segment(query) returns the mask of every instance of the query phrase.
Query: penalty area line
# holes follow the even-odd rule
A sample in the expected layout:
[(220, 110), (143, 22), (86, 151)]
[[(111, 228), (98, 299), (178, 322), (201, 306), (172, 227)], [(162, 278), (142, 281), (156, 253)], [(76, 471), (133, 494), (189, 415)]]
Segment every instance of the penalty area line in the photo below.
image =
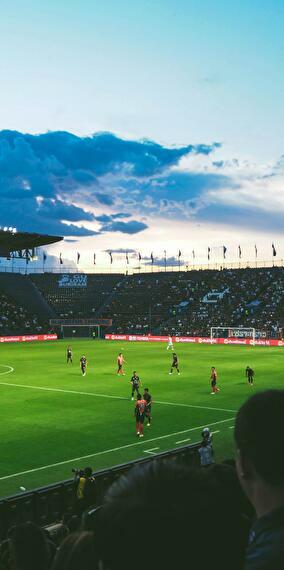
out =
[[(71, 390), (56, 388), (19, 384), (8, 382), (0, 382), (0, 385), (27, 389), (44, 391), (61, 393), (72, 394), (95, 397), (101, 398), (116, 399), (121, 400), (128, 401), (130, 399), (122, 396), (101, 394), (90, 392), (81, 391), (75, 390)], [(154, 403), (156, 404), (172, 406), (192, 408), (195, 409), (201, 409), (231, 413), (237, 413), (237, 410), (227, 409), (214, 407), (194, 405), (182, 403), (178, 403), (155, 400)]]
[(0, 368), (6, 368), (9, 370), (2, 372), (0, 372), (0, 375), (4, 375), (9, 374), (13, 372), (14, 372), (14, 368), (12, 366), (8, 365), (6, 365), (0, 364)]
[[(164, 439), (191, 432), (196, 430), (203, 429), (204, 425), (196, 426), (196, 427), (183, 430), (169, 434), (133, 443), (103, 451), (97, 452), (83, 456), (74, 458), (43, 466), (4, 476), (0, 477), (0, 481), (2, 481), (22, 476), (36, 472), (42, 471), (64, 465), (81, 461), (86, 459), (90, 459), (98, 456), (115, 452), (123, 450), (129, 448), (139, 446)], [(234, 418), (227, 418), (227, 419), (214, 422), (210, 424), (211, 426), (220, 424), (234, 420)]]

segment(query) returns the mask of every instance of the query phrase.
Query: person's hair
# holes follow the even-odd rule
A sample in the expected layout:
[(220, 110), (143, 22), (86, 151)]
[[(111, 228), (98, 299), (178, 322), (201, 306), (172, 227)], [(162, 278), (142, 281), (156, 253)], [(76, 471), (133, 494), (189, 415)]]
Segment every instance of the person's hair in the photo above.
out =
[(136, 372), (134, 369), (133, 374), (133, 375), (137, 373)]
[(82, 568), (90, 568), (93, 570), (97, 570), (99, 567), (98, 559), (96, 550), (94, 536), (92, 532), (87, 532), (83, 531), (71, 534), (65, 539), (59, 548), (56, 555), (52, 566), (52, 570), (78, 570)]
[(11, 528), (9, 532), (10, 550), (13, 566), (17, 570), (45, 570), (48, 568), (49, 556), (49, 551), (47, 537), (43, 529), (31, 522), (25, 522), (27, 523), (20, 524)]
[(284, 485), (284, 456), (281, 450), (281, 441), (283, 426), (284, 404), (284, 390), (269, 390), (253, 395), (243, 404), (239, 410), (236, 418), (234, 435), (237, 447), (243, 455), (250, 459), (258, 475), (267, 483), (273, 485)]
[(91, 467), (86, 467), (84, 470), (85, 475), (88, 477), (90, 477), (92, 475), (93, 471)]
[(243, 490), (240, 484), (236, 468), (235, 459), (228, 459), (220, 463), (214, 463), (208, 468), (210, 475), (216, 479), (222, 487), (225, 493), (227, 493), (228, 502), (241, 512), (246, 518), (250, 527), (254, 517), (254, 510)]
[[(197, 469), (193, 470), (170, 461), (166, 462), (159, 461), (133, 468), (112, 485), (107, 494), (99, 516), (99, 522), (95, 534), (99, 557), (104, 567), (110, 570), (121, 568), (132, 570), (134, 565), (137, 570), (162, 568), (166, 570), (180, 566), (186, 559), (199, 562), (195, 568), (215, 567), (219, 570), (239, 570), (243, 568), (244, 554), (247, 541), (247, 529), (244, 530), (239, 512), (234, 509), (223, 492), (222, 486), (213, 478)], [(149, 557), (146, 550), (137, 553), (137, 524), (140, 528), (145, 528), (147, 542), (150, 546)]]
[(144, 391), (147, 392), (149, 391), (149, 388), (144, 388)]

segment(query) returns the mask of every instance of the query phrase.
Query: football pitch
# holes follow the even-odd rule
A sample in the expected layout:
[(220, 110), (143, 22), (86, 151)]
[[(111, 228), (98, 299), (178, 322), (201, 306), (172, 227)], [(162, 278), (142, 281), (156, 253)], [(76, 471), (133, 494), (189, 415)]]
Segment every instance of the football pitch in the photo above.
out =
[[(233, 436), (234, 417), (241, 403), (252, 393), (258, 390), (283, 387), (283, 348), (237, 346), (180, 344), (175, 346), (179, 359), (181, 375), (169, 375), (171, 352), (166, 350), (166, 343), (109, 342), (80, 339), (71, 342), (73, 350), (73, 364), (66, 365), (66, 341), (0, 345), (0, 400), (1, 404), (0, 447), (1, 452), (0, 483), (0, 498), (20, 492), (20, 487), (31, 489), (72, 477), (71, 468), (90, 466), (97, 470), (199, 441), (202, 427), (207, 426), (214, 432), (214, 444), (216, 460), (232, 457), (234, 453)], [(144, 387), (148, 387), (153, 398), (151, 427), (144, 426), (145, 437), (140, 439), (136, 436), (134, 412), (134, 404), (131, 400), (130, 378), (134, 370), (138, 372)], [(211, 396), (209, 379), (211, 366), (216, 366), (219, 377), (220, 393)], [(116, 357), (122, 351), (126, 361), (124, 377), (116, 376)], [(249, 364), (255, 371), (255, 386), (249, 387), (245, 378), (245, 368)], [(87, 375), (83, 378), (78, 363), (83, 353), (88, 359)]]

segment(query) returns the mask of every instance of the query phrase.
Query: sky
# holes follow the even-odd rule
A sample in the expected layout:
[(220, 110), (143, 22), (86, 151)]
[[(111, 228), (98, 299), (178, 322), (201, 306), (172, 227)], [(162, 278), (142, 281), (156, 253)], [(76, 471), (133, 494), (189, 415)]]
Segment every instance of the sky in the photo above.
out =
[(222, 260), (225, 245), (227, 260), (238, 260), (240, 244), (243, 260), (254, 260), (256, 244), (259, 259), (271, 259), (273, 242), (279, 259), (284, 258), (284, 101), (284, 4), (282, 0), (238, 0), (234, 4), (221, 0), (104, 0), (48, 0), (2, 0), (0, 23), (0, 226), (65, 236), (64, 243), (47, 248), (50, 255), (58, 256), (61, 251), (66, 265), (74, 263), (79, 250), (81, 270), (93, 268), (94, 252), (98, 267), (109, 266), (109, 251), (113, 252), (114, 267), (125, 263), (125, 251), (129, 252), (130, 265), (137, 265), (137, 251), (148, 263), (152, 251), (156, 263), (163, 263), (164, 255), (175, 264), (180, 249), (183, 263), (195, 261), (206, 262), (209, 248), (212, 262)]

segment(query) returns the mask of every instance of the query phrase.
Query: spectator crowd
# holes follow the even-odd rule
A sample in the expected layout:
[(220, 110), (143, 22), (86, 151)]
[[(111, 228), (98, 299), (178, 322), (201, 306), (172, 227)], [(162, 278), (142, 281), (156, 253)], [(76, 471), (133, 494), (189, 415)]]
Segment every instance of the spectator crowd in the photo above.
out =
[(36, 315), (31, 315), (28, 310), (17, 304), (13, 299), (8, 297), (6, 294), (0, 293), (0, 336), (3, 334), (13, 334), (18, 333), (25, 334), (35, 334), (43, 332), (43, 327)]
[[(58, 317), (65, 318), (107, 318), (113, 321), (112, 327), (107, 332), (126, 334), (162, 334), (176, 336), (210, 336), (210, 326), (226, 327), (231, 326), (256, 328), (263, 337), (282, 338), (282, 330), (284, 326), (284, 268), (270, 268), (209, 270), (184, 272), (156, 273), (126, 276), (112, 274), (98, 275), (87, 275), (86, 287), (61, 286), (60, 276), (55, 274), (32, 275), (29, 277)], [(12, 332), (41, 332), (42, 325), (36, 316), (31, 316), (28, 311), (0, 293), (0, 329), (3, 333)]]
[(210, 326), (221, 326), (252, 327), (260, 331), (265, 336), (272, 338), (280, 338), (284, 324), (284, 268), (249, 269), (217, 271), (213, 270), (158, 274), (129, 277), (108, 304), (105, 305), (103, 315), (113, 319), (112, 333), (142, 334), (154, 333), (181, 336), (210, 336)]

